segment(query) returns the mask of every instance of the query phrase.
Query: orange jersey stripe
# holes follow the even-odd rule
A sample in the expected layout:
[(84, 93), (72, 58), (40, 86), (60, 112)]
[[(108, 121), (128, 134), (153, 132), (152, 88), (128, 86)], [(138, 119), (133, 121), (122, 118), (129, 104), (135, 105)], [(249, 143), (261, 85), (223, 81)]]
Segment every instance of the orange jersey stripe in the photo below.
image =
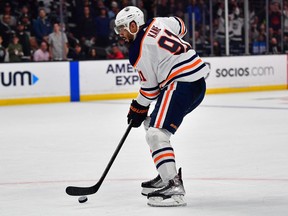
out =
[(148, 93), (142, 90), (140, 90), (141, 94), (142, 94), (147, 97), (154, 97), (158, 95), (159, 95), (159, 91), (158, 91), (154, 93)]
[(142, 55), (142, 50), (143, 42), (150, 29), (155, 21), (155, 18), (150, 24), (147, 29), (141, 41), (139, 53), (139, 55), (134, 65), (132, 66), (136, 67)]
[(165, 153), (167, 154), (163, 154), (159, 156), (154, 159), (154, 163), (156, 163), (161, 159), (165, 157), (175, 157), (174, 153)]
[(179, 74), (184, 71), (188, 69), (190, 69), (196, 66), (202, 62), (202, 61), (203, 60), (199, 59), (197, 60), (193, 63), (189, 65), (183, 67), (177, 70), (168, 76), (168, 77), (165, 82), (166, 83), (171, 79), (172, 79)]
[(164, 113), (167, 103), (169, 96), (174, 87), (174, 83), (172, 83), (169, 89), (166, 94), (165, 99), (164, 97), (164, 102), (161, 110), (160, 113), (158, 120), (156, 124), (156, 128), (159, 128), (161, 121), (163, 117)]
[(179, 19), (180, 21), (182, 26), (180, 35), (183, 35), (185, 32), (185, 25), (182, 19), (180, 17)]

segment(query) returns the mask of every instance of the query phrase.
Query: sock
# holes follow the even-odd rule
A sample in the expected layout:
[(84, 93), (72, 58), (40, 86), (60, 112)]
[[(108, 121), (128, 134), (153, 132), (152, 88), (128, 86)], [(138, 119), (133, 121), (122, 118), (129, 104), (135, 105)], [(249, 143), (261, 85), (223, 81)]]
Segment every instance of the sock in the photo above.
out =
[(147, 131), (146, 138), (147, 142), (150, 147), (152, 155), (153, 160), (155, 164), (157, 170), (161, 177), (164, 182), (165, 183), (166, 183), (171, 179), (173, 179), (177, 174), (174, 151), (170, 143), (170, 139), (171, 133), (164, 129), (154, 128), (150, 127)]

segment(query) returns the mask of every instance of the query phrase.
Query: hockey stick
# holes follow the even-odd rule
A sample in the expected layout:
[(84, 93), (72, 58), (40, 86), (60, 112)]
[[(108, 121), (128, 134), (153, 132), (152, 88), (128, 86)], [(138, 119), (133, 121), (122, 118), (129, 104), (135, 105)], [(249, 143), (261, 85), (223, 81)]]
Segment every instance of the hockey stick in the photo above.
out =
[(66, 192), (68, 195), (75, 196), (79, 196), (90, 195), (96, 193), (100, 187), (104, 180), (112, 165), (114, 161), (125, 141), (132, 127), (132, 122), (131, 120), (124, 134), (112, 156), (101, 177), (98, 182), (94, 185), (89, 187), (83, 187), (69, 186), (66, 188)]

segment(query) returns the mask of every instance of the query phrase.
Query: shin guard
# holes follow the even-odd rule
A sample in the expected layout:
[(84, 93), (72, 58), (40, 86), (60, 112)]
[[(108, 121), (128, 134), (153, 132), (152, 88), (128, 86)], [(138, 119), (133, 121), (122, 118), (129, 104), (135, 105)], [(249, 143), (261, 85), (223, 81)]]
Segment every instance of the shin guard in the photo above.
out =
[(174, 178), (177, 174), (174, 151), (170, 143), (170, 140), (171, 134), (168, 130), (150, 127), (147, 131), (146, 135), (146, 139), (148, 144), (150, 147), (153, 159), (156, 167), (163, 181), (163, 182), (168, 183), (169, 180)]

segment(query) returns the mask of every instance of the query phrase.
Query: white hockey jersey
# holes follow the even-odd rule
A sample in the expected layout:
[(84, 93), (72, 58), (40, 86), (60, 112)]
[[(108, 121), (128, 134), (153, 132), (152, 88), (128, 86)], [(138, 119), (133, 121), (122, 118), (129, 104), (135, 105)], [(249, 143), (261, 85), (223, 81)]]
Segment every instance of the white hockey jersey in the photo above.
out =
[(141, 88), (136, 100), (140, 105), (147, 106), (158, 97), (160, 90), (175, 81), (191, 82), (198, 80), (206, 75), (209, 71), (209, 69), (195, 51), (191, 48), (190, 44), (181, 39), (186, 33), (186, 28), (183, 21), (177, 17), (159, 17), (148, 21), (142, 29), (138, 33), (135, 39), (129, 49), (129, 58), (131, 65), (138, 70), (141, 81)]

